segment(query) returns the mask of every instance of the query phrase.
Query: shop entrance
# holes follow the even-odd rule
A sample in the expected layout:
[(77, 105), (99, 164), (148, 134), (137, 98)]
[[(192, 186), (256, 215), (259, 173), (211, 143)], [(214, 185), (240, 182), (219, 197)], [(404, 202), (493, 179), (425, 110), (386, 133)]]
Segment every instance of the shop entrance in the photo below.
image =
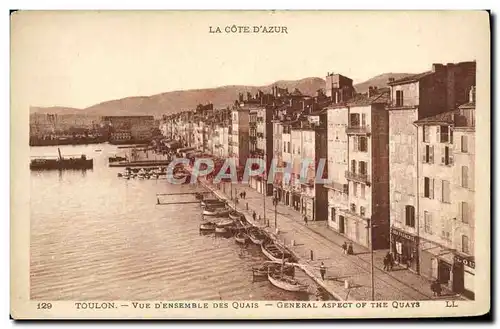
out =
[(464, 265), (460, 263), (454, 263), (453, 272), (453, 291), (458, 293), (462, 293), (464, 289)]
[(451, 265), (445, 262), (440, 260), (438, 263), (438, 279), (441, 284), (448, 284), (450, 277)]

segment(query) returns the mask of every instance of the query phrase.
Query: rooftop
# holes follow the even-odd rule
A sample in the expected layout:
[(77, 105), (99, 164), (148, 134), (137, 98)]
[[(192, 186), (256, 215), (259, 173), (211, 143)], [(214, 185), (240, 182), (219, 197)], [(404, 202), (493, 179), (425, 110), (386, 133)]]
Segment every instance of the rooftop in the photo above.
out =
[(389, 86), (402, 84), (414, 82), (418, 81), (423, 78), (427, 76), (431, 75), (435, 72), (431, 71), (427, 71), (425, 72), (409, 76), (392, 81), (387, 83)]
[(447, 112), (446, 112), (431, 116), (415, 121), (415, 124), (427, 124), (440, 123), (453, 124), (454, 122), (454, 117), (455, 111), (449, 111)]

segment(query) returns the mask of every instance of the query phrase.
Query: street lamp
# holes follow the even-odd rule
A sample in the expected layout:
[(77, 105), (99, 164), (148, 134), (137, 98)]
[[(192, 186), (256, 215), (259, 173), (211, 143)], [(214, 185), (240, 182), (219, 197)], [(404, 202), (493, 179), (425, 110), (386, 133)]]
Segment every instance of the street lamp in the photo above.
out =
[(375, 301), (374, 282), (374, 262), (373, 241), (373, 231), (372, 231), (374, 226), (372, 223), (371, 217), (370, 219), (367, 219), (368, 224), (366, 228), (370, 229), (369, 230), (369, 237), (371, 264), (371, 300)]

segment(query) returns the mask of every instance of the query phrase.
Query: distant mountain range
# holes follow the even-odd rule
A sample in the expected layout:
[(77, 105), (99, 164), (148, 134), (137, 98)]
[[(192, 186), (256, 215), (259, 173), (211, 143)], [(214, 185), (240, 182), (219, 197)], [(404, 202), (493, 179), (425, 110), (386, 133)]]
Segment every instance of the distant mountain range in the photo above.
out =
[[(286, 80), (278, 81), (266, 86), (248, 86), (238, 85), (224, 86), (215, 88), (186, 90), (168, 92), (150, 96), (129, 97), (121, 99), (103, 102), (84, 109), (80, 109), (67, 107), (30, 107), (30, 113), (47, 114), (83, 114), (93, 116), (116, 115), (153, 115), (158, 117), (164, 114), (169, 114), (195, 108), (199, 104), (206, 104), (210, 102), (214, 104), (215, 108), (220, 108), (232, 105), (237, 98), (239, 93), (250, 93), (254, 94), (259, 90), (266, 92), (270, 92), (272, 86), (277, 85), (281, 88), (287, 88), (291, 92), (296, 88), (306, 95), (315, 95), (317, 90), (325, 87), (325, 80), (317, 77), (304, 78), (306, 79), (290, 81)], [(369, 86), (381, 88), (386, 87), (389, 78), (393, 78), (398, 79), (412, 74), (410, 73), (386, 73), (374, 77), (364, 82), (353, 85), (358, 93), (367, 93)]]

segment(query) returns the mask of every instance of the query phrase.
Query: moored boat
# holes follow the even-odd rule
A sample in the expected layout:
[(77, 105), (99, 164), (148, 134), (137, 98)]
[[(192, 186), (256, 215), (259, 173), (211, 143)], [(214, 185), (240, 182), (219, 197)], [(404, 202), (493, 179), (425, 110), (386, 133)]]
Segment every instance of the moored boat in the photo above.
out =
[(216, 227), (216, 224), (211, 222), (205, 222), (207, 223), (202, 223), (200, 226), (200, 231), (215, 231)]
[(229, 211), (228, 209), (222, 208), (216, 209), (210, 208), (206, 208), (208, 209), (203, 210), (203, 215), (206, 216), (211, 216), (224, 217), (228, 215)]
[(228, 231), (226, 227), (218, 227), (218, 225), (215, 229), (215, 232), (218, 233), (227, 233)]
[(293, 278), (287, 276), (282, 274), (275, 271), (269, 271), (268, 276), (269, 281), (275, 286), (281, 289), (292, 292), (299, 292), (306, 291), (308, 287), (306, 285), (302, 284)]
[(245, 216), (241, 213), (236, 211), (232, 211), (229, 213), (229, 217), (234, 220), (238, 220), (241, 219), (242, 216)]
[(238, 243), (242, 244), (246, 244), (248, 239), (246, 235), (245, 234), (240, 232), (235, 235), (235, 241)]
[(226, 205), (226, 201), (217, 199), (205, 199), (207, 200), (202, 200), (200, 203), (202, 207), (223, 207)]
[(276, 262), (285, 261), (285, 262), (290, 260), (291, 256), (288, 252), (279, 247), (275, 244), (272, 242), (268, 242), (261, 245), (261, 249), (264, 255), (271, 260)]
[(251, 241), (255, 244), (260, 245), (265, 241), (266, 237), (263, 233), (262, 233), (256, 228), (253, 227), (248, 230), (248, 236)]
[[(276, 262), (272, 262), (268, 261), (269, 262), (264, 262), (262, 265), (258, 266), (252, 268), (253, 275), (256, 277), (263, 277), (267, 278), (270, 271), (271, 272), (275, 272), (279, 271), (281, 272), (282, 263), (280, 264)], [(294, 266), (289, 264), (285, 264), (283, 268), (283, 274), (290, 276), (293, 276), (295, 273), (295, 268)]]
[(217, 222), (217, 226), (220, 227), (225, 227), (230, 226), (234, 224), (234, 220), (230, 219), (224, 219)]

